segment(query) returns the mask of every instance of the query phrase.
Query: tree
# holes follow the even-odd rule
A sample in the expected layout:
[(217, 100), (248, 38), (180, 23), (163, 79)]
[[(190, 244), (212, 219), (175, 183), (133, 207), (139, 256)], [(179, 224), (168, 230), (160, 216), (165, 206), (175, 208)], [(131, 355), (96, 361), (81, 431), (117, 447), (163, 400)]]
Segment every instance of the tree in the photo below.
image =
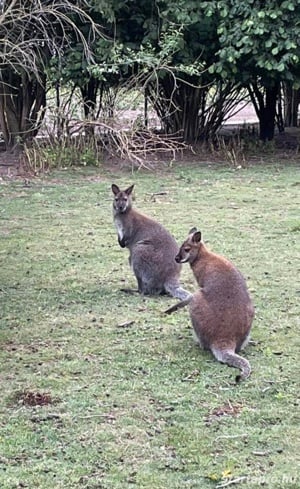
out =
[[(73, 36), (81, 41), (84, 56), (88, 59), (91, 55), (90, 44), (96, 29), (88, 14), (88, 9), (86, 1), (56, 0), (2, 0), (0, 20), (0, 38), (4, 40), (0, 50), (0, 124), (7, 150), (21, 145), (25, 140), (29, 140), (36, 135), (44, 114), (46, 103), (46, 70), (51, 58), (58, 58), (62, 57)], [(89, 22), (89, 43), (87, 35), (82, 33), (75, 23), (78, 18)]]
[[(151, 24), (144, 19), (142, 26), (147, 25), (149, 30), (144, 34), (141, 45), (151, 45), (154, 63), (150, 62), (149, 50), (144, 49), (144, 59), (147, 61), (141, 64), (146, 74), (146, 91), (161, 121), (163, 130), (168, 134), (180, 134), (186, 142), (194, 143), (200, 139), (207, 139), (214, 135), (224, 121), (227, 113), (237, 102), (236, 84), (209, 73), (208, 69), (215, 58), (215, 54), (219, 46), (217, 34), (217, 25), (213, 17), (202, 15), (201, 3), (189, 0), (181, 0), (175, 4), (169, 0), (161, 0), (152, 4)], [(126, 25), (128, 39), (132, 28), (127, 19)], [(148, 64), (149, 71), (145, 70)]]
[(114, 73), (119, 82), (127, 83), (129, 78), (145, 91), (145, 96), (150, 100), (160, 119), (164, 131), (168, 134), (180, 133), (185, 141), (194, 142), (200, 138), (207, 138), (220, 127), (228, 110), (237, 102), (236, 83), (228, 82), (215, 75), (208, 72), (208, 68), (215, 59), (215, 53), (219, 46), (217, 34), (217, 25), (211, 16), (204, 16), (198, 3), (190, 0), (182, 0), (176, 4), (168, 0), (159, 0), (155, 1), (144, 0), (140, 1), (111, 2), (110, 21), (105, 23), (105, 18), (101, 19), (114, 42), (103, 51), (103, 42), (96, 51), (100, 61), (106, 56), (107, 64), (100, 63), (92, 68), (93, 77), (112, 81), (111, 73)]
[(246, 0), (242, 2), (238, 0), (223, 0), (202, 3), (206, 16), (218, 16), (218, 33), (220, 46), (216, 54), (217, 59), (210, 71), (222, 76), (225, 80), (229, 78), (239, 82), (247, 88), (257, 113), (260, 123), (260, 139), (265, 140), (271, 140), (274, 135), (276, 110), (276, 105), (279, 96), (281, 82), (286, 81), (293, 84), (299, 77), (300, 61), (300, 0), (272, 0), (265, 2), (258, 0)]

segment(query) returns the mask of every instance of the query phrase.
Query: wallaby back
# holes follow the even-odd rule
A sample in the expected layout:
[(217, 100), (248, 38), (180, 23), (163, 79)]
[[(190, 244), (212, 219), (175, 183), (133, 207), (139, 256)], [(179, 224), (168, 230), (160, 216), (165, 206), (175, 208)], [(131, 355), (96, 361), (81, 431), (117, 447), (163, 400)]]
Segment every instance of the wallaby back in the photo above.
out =
[(179, 263), (189, 262), (200, 289), (194, 294), (190, 304), (190, 314), (193, 327), (200, 344), (203, 348), (211, 350), (215, 357), (220, 361), (241, 370), (241, 375), (237, 377), (237, 381), (249, 377), (251, 370), (249, 362), (236, 353), (247, 343), (254, 315), (254, 309), (247, 288), (245, 280), (239, 270), (227, 259), (208, 250), (201, 240), (201, 233), (193, 229), (186, 240), (182, 245), (175, 259)]
[(139, 293), (152, 295), (164, 293), (168, 293), (180, 299), (185, 299), (191, 295), (180, 286), (179, 280), (181, 265), (175, 261), (175, 257), (178, 252), (178, 246), (175, 240), (167, 230), (158, 222), (132, 208), (132, 197), (133, 185), (122, 191), (117, 185), (113, 184), (112, 191), (114, 195), (113, 208), (113, 214), (115, 226), (118, 234), (118, 241), (121, 247), (125, 247), (129, 249), (129, 261), (137, 280)]

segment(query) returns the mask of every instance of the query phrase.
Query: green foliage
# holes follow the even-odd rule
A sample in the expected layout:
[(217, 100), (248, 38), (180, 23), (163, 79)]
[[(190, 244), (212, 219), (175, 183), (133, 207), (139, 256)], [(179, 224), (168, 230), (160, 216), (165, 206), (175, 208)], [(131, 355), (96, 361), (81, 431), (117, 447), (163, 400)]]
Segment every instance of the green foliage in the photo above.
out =
[(225, 78), (232, 77), (246, 84), (258, 76), (268, 84), (273, 80), (294, 80), (299, 76), (300, 56), (300, 2), (296, 0), (283, 1), (273, 0), (262, 5), (260, 1), (250, 0), (241, 2), (237, 0), (232, 1), (225, 0), (217, 2), (203, 2), (202, 6), (207, 14), (219, 16), (217, 33), (219, 38), (220, 48), (216, 53), (217, 59), (211, 70)]
[(111, 6), (114, 12), (114, 19), (111, 25), (111, 35), (118, 47), (118, 56), (111, 59), (117, 64), (122, 64), (121, 56), (125, 65), (131, 66), (130, 73), (135, 64), (142, 65), (144, 60), (149, 67), (149, 52), (159, 54), (159, 58), (167, 62), (168, 66), (186, 66), (189, 71), (193, 63), (201, 58), (201, 66), (209, 69), (210, 74), (225, 79), (229, 77), (245, 83), (257, 76), (269, 78), (294, 80), (299, 73), (300, 45), (300, 3), (296, 0), (283, 1), (273, 0), (262, 6), (260, 1), (250, 0), (243, 2), (227, 0), (204, 2), (181, 0), (175, 3), (168, 0), (161, 0), (157, 2), (112, 2)]
[(113, 84), (134, 74), (154, 71), (160, 68), (169, 69), (190, 75), (202, 73), (205, 68), (204, 60), (210, 64), (215, 47), (215, 33), (213, 20), (204, 16), (199, 16), (199, 7), (196, 2), (181, 1), (175, 7), (172, 1), (166, 0), (157, 2), (145, 0), (141, 1), (112, 1), (106, 6), (101, 2), (91, 2), (92, 6), (88, 13), (103, 27), (104, 37), (96, 38), (93, 47), (94, 57), (88, 66), (81, 57), (82, 47), (80, 42), (75, 41), (59, 66), (54, 60), (55, 66), (53, 71), (54, 77), (59, 73), (65, 80), (72, 80), (79, 84), (84, 84), (90, 75)]
[[(299, 81), (300, 69), (300, 3), (296, 0), (283, 1), (273, 0), (266, 5), (257, 0), (248, 0), (244, 2), (227, 0), (204, 2), (181, 0), (175, 3), (169, 0), (145, 1), (135, 1), (111, 1), (109, 8), (95, 2), (93, 11), (104, 27), (107, 38), (95, 41), (95, 55), (94, 62), (86, 67), (81, 61), (79, 43), (66, 59), (65, 73), (78, 84), (85, 84), (90, 76), (100, 79), (113, 86), (133, 78), (136, 85), (145, 88), (149, 83), (156, 84), (155, 90), (162, 100), (170, 100), (178, 91), (183, 102), (173, 104), (181, 113), (190, 113), (194, 123), (194, 129), (186, 129), (186, 123), (192, 125), (191, 121), (181, 122), (171, 121), (166, 125), (184, 132), (184, 138), (187, 133), (192, 135), (190, 140), (197, 138), (197, 109), (191, 111), (185, 102), (189, 96), (183, 88), (184, 83), (197, 88), (219, 83), (242, 85), (250, 90), (254, 83), (255, 87), (251, 92), (251, 97), (256, 99), (256, 110), (261, 123), (261, 139), (272, 139), (274, 132), (276, 93), (272, 105), (264, 90), (279, 87), (279, 82), (286, 81), (295, 85)], [(157, 104), (152, 100), (161, 119), (168, 110), (160, 100)], [(174, 89), (166, 93), (165, 79), (170, 79), (169, 86), (174, 85)], [(205, 103), (198, 111), (201, 115), (208, 112)], [(270, 128), (265, 128), (265, 120), (271, 120)], [(177, 118), (176, 108), (171, 118)]]
[[(176, 111), (190, 113), (190, 107), (185, 104), (187, 97), (197, 99), (195, 93), (191, 96), (181, 87), (188, 84), (195, 89), (221, 83), (231, 86), (241, 84), (248, 87), (254, 83), (258, 86), (258, 98), (260, 88), (279, 86), (279, 82), (284, 81), (296, 85), (300, 78), (300, 0), (272, 0), (266, 3), (256, 0), (227, 0), (199, 2), (195, 0), (134, 0), (90, 0), (66, 3), (66, 8), (59, 2), (50, 3), (56, 8), (55, 24), (48, 21), (47, 10), (37, 11), (24, 31), (21, 14), (16, 25), (20, 34), (24, 34), (25, 44), (17, 42), (18, 49), (22, 46), (17, 66), (25, 66), (29, 59), (36, 61), (40, 69), (45, 70), (51, 83), (73, 84), (80, 87), (85, 94), (85, 109), (92, 112), (96, 107), (98, 84), (92, 94), (85, 89), (92, 78), (113, 88), (130, 82), (143, 89), (151, 84), (156, 84), (156, 94), (163, 100), (170, 100), (171, 96), (166, 94), (161, 82), (168, 77), (175, 83), (171, 95), (177, 90), (183, 100), (182, 105), (175, 105), (171, 111), (175, 118)], [(208, 111), (206, 103), (199, 103), (190, 117), (195, 121), (192, 140), (197, 132), (197, 114), (204, 114)], [(3, 37), (15, 36), (16, 29), (6, 24), (3, 16), (0, 27)], [(43, 42), (32, 42), (32, 32), (39, 38), (46, 37)], [(18, 0), (19, 12), (29, 4), (23, 4)], [(0, 58), (4, 59), (5, 50), (0, 51)], [(185, 132), (185, 128), (180, 125), (176, 129)], [(223, 114), (223, 105), (218, 112)], [(164, 107), (165, 114), (171, 112)], [(265, 118), (271, 118), (270, 111)]]

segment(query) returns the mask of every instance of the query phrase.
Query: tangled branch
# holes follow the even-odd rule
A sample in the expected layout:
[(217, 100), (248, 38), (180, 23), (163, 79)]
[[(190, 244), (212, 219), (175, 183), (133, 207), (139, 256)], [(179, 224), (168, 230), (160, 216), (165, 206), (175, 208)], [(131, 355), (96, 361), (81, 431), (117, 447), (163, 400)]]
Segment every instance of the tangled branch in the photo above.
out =
[[(168, 158), (175, 160), (178, 153), (191, 148), (182, 140), (181, 134), (162, 134), (147, 129), (121, 128), (114, 125), (96, 121), (88, 123), (97, 129), (98, 135), (97, 139), (109, 156), (116, 157), (129, 162), (135, 167), (151, 169), (151, 164), (148, 160), (152, 155)], [(79, 120), (75, 126), (77, 133), (84, 132), (87, 127), (87, 123), (83, 123)]]
[[(74, 1), (68, 0), (3, 0), (0, 4), (0, 37), (2, 41), (2, 46), (0, 52), (0, 70), (9, 67), (15, 71), (24, 70), (29, 74), (39, 75), (51, 56), (61, 57), (74, 38), (82, 44), (83, 54), (87, 59), (92, 59), (91, 42), (97, 34), (103, 36), (98, 27), (83, 7), (88, 4), (83, 0)], [(76, 23), (76, 19), (89, 26), (90, 36), (88, 41)]]

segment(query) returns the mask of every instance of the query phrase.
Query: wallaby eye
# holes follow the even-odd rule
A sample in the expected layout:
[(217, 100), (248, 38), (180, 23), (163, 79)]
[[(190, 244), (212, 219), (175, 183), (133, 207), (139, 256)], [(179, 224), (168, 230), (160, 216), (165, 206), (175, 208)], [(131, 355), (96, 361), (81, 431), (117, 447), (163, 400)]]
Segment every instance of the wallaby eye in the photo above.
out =
[(184, 248), (184, 252), (189, 253), (190, 252), (190, 248)]

